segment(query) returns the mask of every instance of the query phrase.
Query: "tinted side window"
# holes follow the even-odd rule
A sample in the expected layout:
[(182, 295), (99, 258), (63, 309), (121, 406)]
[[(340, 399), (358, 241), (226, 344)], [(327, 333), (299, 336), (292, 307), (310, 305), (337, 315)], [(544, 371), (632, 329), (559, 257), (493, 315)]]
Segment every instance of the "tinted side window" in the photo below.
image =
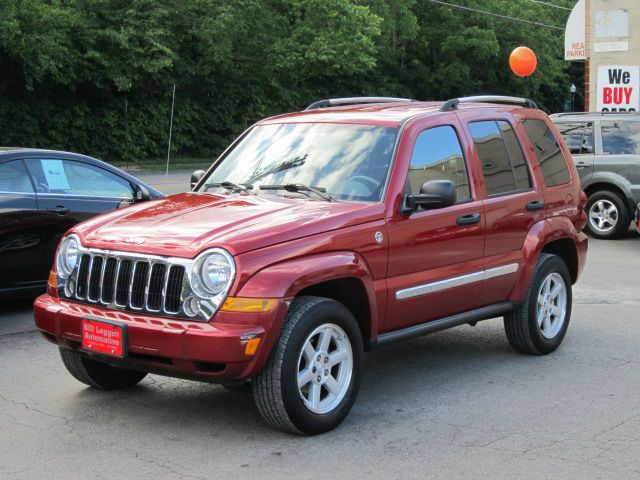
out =
[(497, 122), (493, 120), (488, 121), (472, 122), (468, 124), (470, 132), (473, 138), (482, 168), (488, 195), (495, 195), (510, 192), (517, 190), (516, 182), (506, 145)]
[(592, 123), (576, 122), (570, 123), (558, 123), (556, 126), (562, 135), (572, 154), (586, 154), (593, 153), (593, 128)]
[(522, 123), (533, 146), (539, 163), (543, 172), (545, 184), (549, 187), (569, 183), (570, 177), (564, 156), (554, 135), (544, 121), (535, 119), (525, 119)]
[(54, 159), (27, 159), (27, 166), (36, 180), (38, 191), (44, 193), (68, 194), (90, 196), (122, 198), (132, 198), (133, 194), (131, 186), (126, 180), (99, 167), (77, 161)]
[(640, 154), (640, 122), (634, 122), (604, 121), (601, 121), (601, 127), (603, 150), (604, 154)]
[(20, 160), (13, 160), (11, 161), (0, 164), (0, 192), (21, 193), (34, 193), (33, 187), (27, 171), (22, 161)]
[(516, 184), (517, 190), (525, 190), (531, 188), (532, 185), (528, 167), (523, 154), (521, 146), (514, 131), (509, 123), (505, 121), (497, 121), (510, 158)]
[(418, 137), (415, 144), (408, 175), (409, 186), (412, 193), (419, 193), (421, 186), (426, 182), (432, 180), (451, 180), (456, 187), (456, 198), (458, 202), (471, 199), (469, 181), (464, 158), (460, 142), (455, 130), (452, 126), (441, 126), (432, 128), (421, 133)]

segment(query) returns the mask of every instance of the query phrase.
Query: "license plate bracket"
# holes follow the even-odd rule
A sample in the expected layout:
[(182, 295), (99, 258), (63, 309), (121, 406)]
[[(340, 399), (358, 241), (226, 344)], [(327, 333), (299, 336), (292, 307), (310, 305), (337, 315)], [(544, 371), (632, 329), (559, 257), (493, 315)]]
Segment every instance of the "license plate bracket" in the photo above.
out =
[(127, 351), (127, 325), (124, 323), (102, 318), (92, 317), (87, 316), (82, 318), (81, 329), (82, 345), (82, 349), (92, 352), (119, 358), (125, 358)]

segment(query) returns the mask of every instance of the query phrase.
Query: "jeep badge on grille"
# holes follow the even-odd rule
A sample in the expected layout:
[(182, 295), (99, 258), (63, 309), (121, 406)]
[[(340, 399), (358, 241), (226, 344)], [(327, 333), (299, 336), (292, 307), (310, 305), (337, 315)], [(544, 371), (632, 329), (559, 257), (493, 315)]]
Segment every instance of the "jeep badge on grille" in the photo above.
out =
[(129, 237), (124, 239), (124, 242), (127, 243), (139, 245), (141, 245), (147, 241), (143, 238), (139, 237)]

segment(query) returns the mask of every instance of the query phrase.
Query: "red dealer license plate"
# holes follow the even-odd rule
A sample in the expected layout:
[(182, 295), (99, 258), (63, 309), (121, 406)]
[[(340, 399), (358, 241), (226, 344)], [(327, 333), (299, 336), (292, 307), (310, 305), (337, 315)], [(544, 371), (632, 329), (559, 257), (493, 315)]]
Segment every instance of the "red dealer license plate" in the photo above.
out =
[(82, 346), (84, 349), (100, 353), (124, 358), (126, 350), (126, 325), (117, 324), (103, 321), (84, 318), (82, 321)]

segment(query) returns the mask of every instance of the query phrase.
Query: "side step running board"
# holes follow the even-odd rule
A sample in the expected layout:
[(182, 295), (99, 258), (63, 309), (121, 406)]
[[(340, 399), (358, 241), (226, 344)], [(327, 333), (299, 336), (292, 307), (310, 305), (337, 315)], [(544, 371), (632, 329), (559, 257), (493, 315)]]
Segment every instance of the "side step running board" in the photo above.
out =
[(393, 343), (432, 333), (467, 323), (471, 323), (496, 317), (501, 315), (513, 309), (515, 304), (510, 302), (505, 302), (484, 307), (470, 311), (416, 325), (399, 330), (379, 335), (377, 341), (371, 343), (371, 349), (373, 349)]

